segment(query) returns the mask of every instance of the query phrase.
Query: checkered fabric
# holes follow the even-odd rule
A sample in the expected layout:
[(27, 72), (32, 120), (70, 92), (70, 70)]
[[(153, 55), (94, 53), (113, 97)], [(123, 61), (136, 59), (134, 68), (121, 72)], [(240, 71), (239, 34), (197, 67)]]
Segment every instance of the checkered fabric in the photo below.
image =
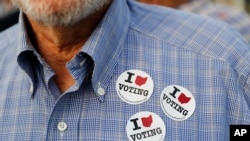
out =
[[(0, 140), (9, 141), (65, 140), (70, 141), (121, 141), (132, 140), (136, 141), (143, 140), (151, 141), (152, 137), (160, 134), (160, 130), (146, 131), (152, 122), (160, 123), (166, 130), (166, 135), (161, 138), (165, 141), (224, 141), (229, 140), (229, 124), (250, 124), (250, 82), (249, 78), (250, 70), (250, 48), (245, 40), (240, 36), (238, 32), (222, 22), (175, 10), (156, 6), (151, 6), (139, 3), (132, 0), (113, 0), (112, 4), (106, 14), (79, 53), (67, 66), (77, 83), (61, 95), (53, 79), (54, 72), (36, 51), (30, 42), (25, 26), (22, 13), (19, 24), (5, 31), (0, 34), (0, 92)], [(119, 76), (129, 70), (139, 70), (147, 73), (152, 78), (154, 85), (149, 86), (154, 90), (151, 96), (147, 101), (138, 104), (126, 103), (118, 94), (116, 86)], [(195, 100), (195, 108), (193, 114), (187, 119), (180, 121), (170, 117), (164, 111), (168, 110), (161, 106), (161, 94), (165, 88), (173, 85), (180, 86), (188, 90)], [(164, 124), (153, 120), (151, 115), (147, 120), (144, 131), (137, 132), (133, 135), (126, 134), (133, 129), (128, 129), (127, 124), (132, 122), (139, 131), (141, 125), (135, 120), (130, 119), (133, 115), (142, 111), (153, 112), (161, 118)], [(189, 97), (182, 96), (179, 100), (184, 107)], [(134, 95), (139, 93), (132, 91), (127, 98), (133, 100)], [(143, 84), (145, 80), (140, 78), (136, 84)], [(171, 107), (176, 109), (179, 105), (171, 103)]]

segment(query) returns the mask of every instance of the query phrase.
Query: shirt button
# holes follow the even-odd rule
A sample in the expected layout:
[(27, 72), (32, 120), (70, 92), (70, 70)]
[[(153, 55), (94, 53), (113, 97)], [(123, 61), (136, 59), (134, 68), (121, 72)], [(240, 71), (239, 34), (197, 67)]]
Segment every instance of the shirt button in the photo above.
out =
[(99, 87), (97, 91), (98, 94), (100, 95), (104, 95), (105, 94), (105, 90), (101, 87)]
[(57, 127), (59, 131), (63, 132), (64, 131), (67, 129), (67, 124), (64, 122), (59, 122)]

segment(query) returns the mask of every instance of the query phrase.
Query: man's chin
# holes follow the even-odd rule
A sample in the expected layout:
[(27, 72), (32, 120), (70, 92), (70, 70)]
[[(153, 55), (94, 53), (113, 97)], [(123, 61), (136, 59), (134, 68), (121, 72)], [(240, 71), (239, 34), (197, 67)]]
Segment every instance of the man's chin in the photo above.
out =
[(51, 27), (62, 26), (68, 26), (73, 25), (79, 22), (83, 19), (85, 18), (83, 17), (72, 15), (66, 15), (62, 16), (54, 15), (49, 14), (51, 15), (40, 16), (32, 14), (27, 13), (26, 15), (30, 16), (28, 17), (30, 18), (38, 23), (42, 25)]

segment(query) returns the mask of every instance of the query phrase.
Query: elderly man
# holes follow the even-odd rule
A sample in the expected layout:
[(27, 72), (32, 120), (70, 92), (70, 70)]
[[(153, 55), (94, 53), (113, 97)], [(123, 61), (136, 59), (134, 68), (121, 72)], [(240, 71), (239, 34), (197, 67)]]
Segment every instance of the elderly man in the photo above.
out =
[(248, 44), (238, 33), (223, 23), (202, 17), (170, 9), (142, 4), (132, 0), (11, 0), (15, 5), (19, 7), (21, 11), (19, 23), (0, 34), (0, 50), (2, 54), (0, 58), (0, 140), (13, 141), (53, 140), (112, 141), (161, 141), (166, 140), (170, 141), (197, 140), (220, 141), (229, 140), (230, 135), (229, 128), (231, 124), (250, 124), (250, 84), (249, 80), (250, 68), (250, 52)]

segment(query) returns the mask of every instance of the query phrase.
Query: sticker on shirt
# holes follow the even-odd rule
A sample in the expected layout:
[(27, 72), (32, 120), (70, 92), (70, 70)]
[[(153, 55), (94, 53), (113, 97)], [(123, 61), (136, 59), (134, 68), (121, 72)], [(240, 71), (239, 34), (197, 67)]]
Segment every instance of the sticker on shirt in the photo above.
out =
[(137, 70), (130, 70), (123, 72), (118, 78), (118, 79), (116, 83), (116, 88), (118, 96), (125, 102), (129, 103), (130, 104), (140, 104), (148, 100), (151, 96), (152, 95), (154, 86), (152, 78), (151, 79), (150, 75), (143, 71)]
[(166, 132), (166, 128), (164, 123), (162, 119), (156, 114), (151, 112), (143, 111), (144, 112), (140, 112), (132, 116), (127, 123), (126, 130), (129, 141), (163, 141), (165, 137)]
[(193, 113), (195, 109), (196, 105), (195, 99), (190, 91), (180, 86), (176, 85), (172, 85), (167, 87), (162, 91), (160, 99), (161, 106), (165, 114), (170, 118), (177, 121), (182, 121), (188, 119)]

